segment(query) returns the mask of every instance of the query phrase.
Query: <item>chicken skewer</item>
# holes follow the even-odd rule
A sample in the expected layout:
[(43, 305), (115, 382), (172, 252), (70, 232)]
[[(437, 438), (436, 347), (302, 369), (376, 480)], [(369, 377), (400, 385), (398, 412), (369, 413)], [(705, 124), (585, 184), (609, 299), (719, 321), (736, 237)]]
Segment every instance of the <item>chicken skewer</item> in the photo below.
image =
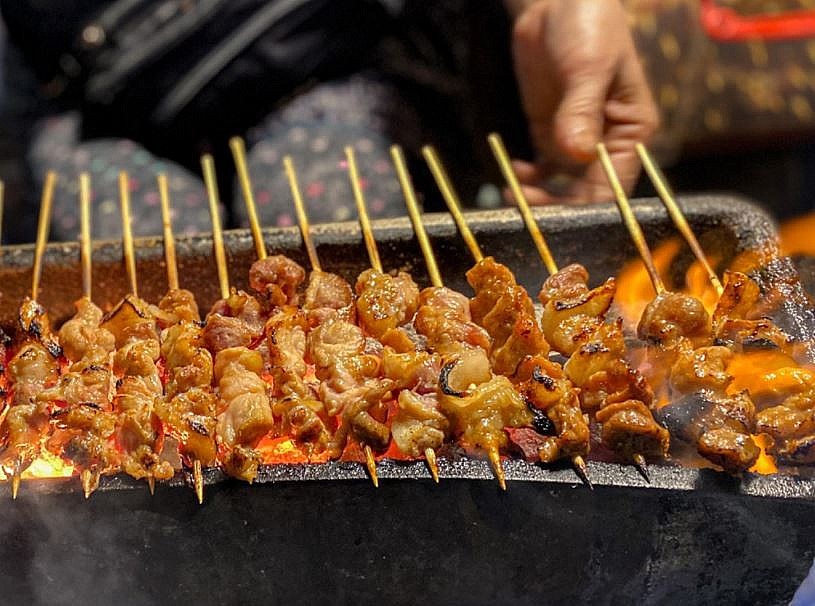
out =
[[(755, 431), (770, 436), (772, 442), (766, 450), (782, 461), (795, 463), (815, 461), (808, 448), (815, 440), (811, 422), (813, 397), (810, 389), (803, 386), (812, 384), (810, 373), (795, 366), (788, 336), (769, 319), (758, 316), (759, 300), (761, 296), (759, 287), (750, 277), (740, 272), (726, 271), (723, 285), (710, 265), (663, 175), (644, 145), (637, 143), (636, 150), (659, 196), (676, 226), (706, 272), (719, 297), (712, 319), (714, 342), (727, 344), (729, 348), (744, 351), (752, 341), (769, 344), (790, 355), (789, 366), (762, 376), (763, 370), (752, 365), (745, 369), (741, 364), (728, 364), (726, 371), (719, 369), (720, 391), (724, 388), (723, 382), (731, 380), (752, 386), (747, 390), (756, 403)], [(750, 405), (747, 398), (740, 398), (742, 404), (734, 410), (750, 413)], [(754, 454), (749, 442), (745, 440), (745, 451)], [(757, 374), (762, 378), (757, 383), (751, 379)], [(787, 379), (794, 376), (804, 379), (799, 381)], [(733, 470), (740, 471), (740, 466), (733, 465)], [(780, 399), (781, 405), (773, 406)]]
[(157, 177), (161, 205), (165, 259), (167, 269), (168, 291), (159, 304), (159, 308), (171, 317), (161, 335), (161, 350), (166, 372), (165, 396), (158, 407), (159, 416), (169, 431), (179, 442), (179, 450), (185, 462), (192, 462), (193, 487), (199, 504), (203, 503), (204, 489), (203, 466), (216, 463), (215, 426), (217, 421), (215, 414), (217, 399), (212, 389), (213, 362), (211, 353), (203, 347), (203, 334), (198, 307), (191, 292), (180, 288), (167, 180), (163, 174)]
[[(395, 277), (385, 274), (368, 214), (367, 205), (360, 184), (359, 173), (353, 148), (347, 146), (345, 151), (360, 224), (371, 268), (360, 275), (357, 282), (357, 311), (360, 325), (365, 325), (367, 331), (384, 344), (391, 344), (399, 349), (400, 354), (411, 355), (416, 348), (398, 327), (413, 320), (418, 304), (419, 290), (408, 274), (401, 272)], [(421, 441), (426, 442), (433, 441), (441, 445), (445, 435), (436, 427), (424, 428), (428, 424), (437, 426), (439, 413), (421, 405), (427, 403), (420, 396), (400, 393), (399, 397), (406, 407), (412, 410), (417, 406), (421, 406), (421, 420), (403, 410), (396, 417), (396, 429), (391, 428), (395, 438), (400, 437), (400, 421), (405, 421), (405, 433), (417, 438), (421, 431)], [(433, 480), (439, 483), (439, 473), (435, 448), (428, 444), (422, 451)], [(392, 347), (383, 354), (384, 358), (394, 351)], [(405, 440), (401, 446), (409, 441)]]
[(533, 418), (523, 399), (507, 378), (492, 373), (487, 355), (490, 348), (490, 338), (486, 331), (471, 321), (469, 302), (464, 296), (444, 288), (433, 250), (423, 224), (415, 193), (401, 148), (393, 145), (391, 152), (413, 227), (425, 260), (432, 286), (422, 291), (415, 323), (418, 332), (428, 338), (428, 346), (442, 355), (445, 361), (440, 378), (440, 408), (449, 420), (455, 436), (466, 443), (484, 449), (501, 488), (506, 491), (506, 479), (500, 456), (500, 449), (508, 444), (505, 428), (530, 426)]
[[(569, 456), (578, 478), (592, 489), (585, 460), (590, 444), (590, 430), (581, 410), (577, 393), (569, 380), (563, 376), (562, 368), (547, 358), (549, 348), (540, 333), (531, 300), (525, 290), (517, 284), (509, 269), (484, 256), (462, 212), (459, 199), (436, 151), (430, 146), (424, 146), (423, 153), (450, 212), (476, 264), (468, 273), (468, 280), (477, 293), (471, 301), (471, 309), (475, 307), (474, 315), (481, 318), (481, 324), (490, 331), (493, 338), (493, 357), (498, 349), (513, 350), (503, 366), (505, 371), (513, 368), (510, 378), (522, 388), (527, 399), (556, 431), (558, 435), (541, 438), (524, 430), (523, 435), (530, 441), (534, 437), (535, 457), (545, 462), (552, 462), (555, 457)], [(524, 369), (533, 369), (532, 377), (522, 377)], [(541, 389), (539, 384), (549, 378), (549, 389)], [(545, 377), (543, 369), (549, 370)], [(513, 338), (516, 344), (511, 346)]]
[[(256, 476), (262, 457), (256, 446), (274, 427), (274, 419), (266, 382), (261, 377), (264, 365), (263, 358), (259, 352), (249, 347), (250, 343), (239, 345), (227, 341), (224, 348), (215, 342), (214, 377), (218, 387), (220, 401), (216, 435), (220, 444), (226, 451), (223, 461), (225, 469), (230, 475), (252, 482)], [(213, 158), (206, 154), (202, 159), (202, 167), (209, 201), (213, 233), (214, 248), (221, 298), (207, 318), (207, 330), (221, 314), (213, 311), (221, 305), (229, 307), (231, 299), (239, 298), (247, 303), (251, 298), (244, 293), (230, 292), (229, 280), (219, 212), (219, 200)], [(241, 323), (241, 318), (225, 318)]]
[(52, 433), (47, 445), (49, 451), (69, 461), (78, 468), (85, 498), (89, 497), (98, 486), (101, 475), (118, 469), (121, 463), (119, 455), (114, 446), (116, 427), (116, 415), (113, 409), (113, 379), (112, 356), (115, 351), (115, 339), (112, 333), (101, 326), (104, 314), (92, 301), (92, 263), (90, 215), (91, 187), (89, 175), (84, 173), (80, 177), (80, 258), (82, 270), (83, 297), (76, 302), (77, 314), (59, 330), (59, 338), (66, 359), (70, 363), (55, 386), (42, 392), (38, 398), (56, 406), (51, 415)]
[[(335, 385), (332, 389), (340, 402), (330, 406), (323, 389), (323, 400), (329, 413), (343, 413), (344, 420), (335, 437), (337, 444), (348, 431), (353, 419), (348, 417), (349, 407), (352, 414), (358, 410), (369, 426), (385, 431), (379, 431), (379, 441), (385, 442), (384, 432), (389, 434), (389, 429), (369, 414), (366, 409), (373, 405), (389, 391), (389, 383), (378, 380), (378, 369), (374, 370), (350, 372), (353, 367), (369, 366), (369, 362), (379, 367), (379, 361), (372, 356), (363, 354), (364, 338), (360, 329), (346, 319), (338, 316), (325, 321), (309, 333), (309, 351), (314, 360), (317, 374), (323, 381), (322, 389), (328, 381)], [(294, 203), (302, 238), (314, 272), (323, 272), (311, 233), (308, 217), (292, 159), (287, 156), (283, 160)], [(366, 440), (360, 439), (367, 470), (374, 486), (378, 488), (379, 482), (373, 450)], [(333, 334), (335, 330), (346, 342), (347, 348), (340, 345)], [(352, 393), (359, 404), (345, 402)], [(335, 347), (339, 355), (335, 357), (329, 354)], [(327, 376), (320, 377), (321, 372), (331, 372)], [(321, 349), (325, 349), (326, 355), (321, 355)], [(360, 347), (353, 346), (358, 342)]]
[(692, 432), (685, 438), (695, 443), (700, 454), (728, 471), (736, 472), (750, 468), (758, 458), (760, 450), (752, 436), (756, 421), (755, 406), (746, 390), (732, 395), (725, 392), (733, 377), (725, 369), (733, 354), (729, 348), (714, 344), (711, 319), (701, 302), (692, 297), (667, 291), (657, 272), (643, 233), (617, 176), (605, 146), (601, 143), (597, 147), (599, 158), (613, 191), (624, 222), (646, 266), (657, 296), (646, 308), (641, 318), (637, 331), (642, 340), (657, 344), (655, 365), (669, 368), (670, 387), (679, 394), (706, 389), (712, 392), (707, 413), (690, 424)]
[(175, 474), (172, 465), (160, 456), (164, 437), (155, 407), (164, 397), (160, 366), (161, 346), (156, 315), (145, 301), (139, 297), (130, 208), (130, 184), (128, 175), (124, 171), (119, 174), (119, 181), (124, 257), (130, 291), (115, 309), (106, 316), (103, 326), (115, 336), (117, 349), (114, 358), (114, 372), (118, 378), (114, 410), (117, 416), (116, 440), (122, 456), (122, 469), (136, 479), (146, 479), (150, 492), (154, 493), (156, 479), (169, 479)]
[[(323, 403), (317, 397), (317, 391), (306, 361), (307, 333), (331, 313), (324, 307), (326, 303), (336, 312), (350, 306), (351, 288), (338, 276), (317, 270), (312, 272), (302, 308), (297, 305), (299, 296), (297, 292), (305, 277), (305, 270), (295, 262), (281, 255), (268, 257), (257, 213), (245, 155), (245, 147), (242, 139), (235, 137), (230, 142), (234, 161), (239, 174), (258, 259), (250, 270), (250, 284), (261, 294), (267, 293), (268, 302), (272, 305), (264, 330), (269, 372), (272, 377), (272, 407), (274, 415), (281, 419), (281, 432), (289, 434), (311, 453), (324, 450), (330, 445), (331, 437)], [(338, 292), (339, 296), (334, 302), (326, 300)]]
[(15, 354), (10, 360), (6, 369), (7, 382), (11, 395), (0, 429), (0, 462), (7, 477), (11, 479), (12, 498), (17, 499), (22, 474), (41, 453), (41, 439), (49, 424), (50, 411), (48, 403), (38, 400), (37, 396), (42, 390), (55, 384), (59, 375), (59, 359), (62, 352), (50, 329), (50, 325), (46, 311), (38, 302), (43, 257), (49, 231), (52, 201), (57, 178), (55, 172), (49, 172), (46, 177), (41, 200), (32, 273), (32, 294), (22, 302), (18, 315), (19, 333), (23, 336)]
[[(626, 351), (620, 321), (610, 324), (604, 323), (604, 316), (612, 301), (615, 287), (612, 279), (594, 291), (588, 291), (586, 269), (573, 265), (559, 271), (547, 247), (537, 246), (550, 275), (544, 284), (539, 297), (544, 306), (542, 325), (548, 341), (561, 353), (570, 357), (564, 366), (565, 373), (581, 391), (581, 404), (602, 425), (602, 442), (624, 459), (631, 461), (646, 481), (650, 481), (643, 449), (650, 455), (666, 456), (670, 439), (667, 430), (656, 422), (650, 409), (652, 393), (642, 377), (624, 360)], [(536, 242), (544, 242), (543, 236), (534, 218), (515, 174), (502, 141), (497, 134), (491, 134), (488, 141), (521, 210), (526, 225)]]

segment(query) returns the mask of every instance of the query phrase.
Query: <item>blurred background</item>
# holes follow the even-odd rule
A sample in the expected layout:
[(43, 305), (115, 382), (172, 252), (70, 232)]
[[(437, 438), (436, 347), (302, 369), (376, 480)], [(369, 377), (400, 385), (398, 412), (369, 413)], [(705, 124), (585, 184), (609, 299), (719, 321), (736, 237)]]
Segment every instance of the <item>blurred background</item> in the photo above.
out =
[[(69, 50), (77, 35), (88, 36), (85, 26), (103, 2), (73, 0), (64, 4), (68, 13), (50, 24), (51, 56), (26, 33), (26, 22), (8, 1), (3, 6), (8, 28), (0, 21), (0, 176), (6, 183), (7, 224), (3, 230), (4, 242), (31, 242), (39, 190), (45, 170), (55, 167), (62, 175), (52, 234), (57, 240), (75, 237), (75, 176), (90, 168), (96, 178), (95, 236), (114, 237), (118, 226), (110, 186), (122, 162), (130, 165), (135, 207), (151, 208), (158, 204), (151, 176), (156, 170), (169, 171), (181, 202), (182, 232), (206, 227), (206, 208), (194, 158), (203, 151), (213, 152), (224, 167), (220, 176), (228, 225), (242, 225), (246, 219), (231, 201), (235, 191), (224, 143), (230, 134), (242, 134), (258, 149), (252, 157), (262, 217), (267, 225), (290, 225), (292, 216), (264, 211), (283, 195), (280, 155), (292, 152), (302, 172), (305, 190), (327, 210), (317, 212), (317, 220), (347, 219), (331, 199), (348, 198), (349, 192), (332, 186), (331, 171), (338, 172), (342, 145), (354, 144), (372, 175), (367, 184), (375, 216), (394, 214), (387, 200), (399, 193), (380, 141), (383, 132), (415, 153), (423, 142), (435, 142), (448, 162), (465, 198), (481, 208), (500, 204), (499, 181), (482, 136), (494, 128), (503, 133), (515, 155), (529, 155), (509, 54), (509, 23), (499, 1), (478, 2), (477, 9), (464, 0), (422, 4), (422, 10), (399, 9), (399, 16), (368, 42), (359, 59), (308, 77), (302, 87), (269, 91), (269, 111), (243, 132), (233, 133), (202, 114), (198, 121), (136, 142), (127, 128), (100, 128), (98, 124), (129, 123), (129, 115), (94, 116), (95, 109), (70, 102), (55, 83), (54, 72), (69, 70), (59, 43)], [(814, 0), (626, 0), (631, 27), (662, 116), (662, 127), (652, 146), (675, 190), (682, 192), (734, 192), (754, 199), (782, 222), (805, 215), (815, 209), (815, 11)], [(429, 211), (438, 207), (429, 178), (413, 153), (414, 172)], [(786, 232), (799, 235), (794, 252), (808, 247), (809, 222), (799, 222)], [(158, 233), (158, 225), (149, 216), (135, 227), (142, 233)], [(357, 24), (361, 31), (374, 31), (379, 22)], [(637, 195), (653, 194), (643, 180)], [(391, 121), (401, 126), (391, 133)]]

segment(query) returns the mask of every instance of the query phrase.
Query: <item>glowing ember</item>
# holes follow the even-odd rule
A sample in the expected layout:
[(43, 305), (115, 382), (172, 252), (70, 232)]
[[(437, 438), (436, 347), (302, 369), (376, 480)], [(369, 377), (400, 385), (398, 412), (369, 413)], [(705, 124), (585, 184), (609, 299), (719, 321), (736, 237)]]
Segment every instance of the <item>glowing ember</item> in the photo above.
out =
[(749, 471), (765, 475), (777, 473), (778, 471), (774, 458), (765, 451), (770, 447), (770, 438), (763, 434), (752, 436), (754, 440), (761, 450), (759, 457), (754, 466), (749, 469)]
[[(30, 467), (22, 473), (22, 479), (64, 478), (73, 476), (75, 471), (74, 467), (65, 461), (53, 455), (47, 451), (43, 451), (42, 455), (38, 458), (34, 460)], [(7, 477), (0, 468), (0, 480), (8, 480)]]
[(262, 455), (263, 464), (278, 464), (311, 463), (325, 462), (329, 458), (327, 453), (321, 453), (309, 456), (297, 445), (293, 439), (286, 437), (274, 438), (267, 436), (258, 444), (257, 449)]

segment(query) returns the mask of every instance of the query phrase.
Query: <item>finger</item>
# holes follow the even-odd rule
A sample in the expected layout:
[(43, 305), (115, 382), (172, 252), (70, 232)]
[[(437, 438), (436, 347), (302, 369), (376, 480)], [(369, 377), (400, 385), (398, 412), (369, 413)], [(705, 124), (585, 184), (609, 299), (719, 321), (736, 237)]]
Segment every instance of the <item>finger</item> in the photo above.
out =
[(523, 184), (532, 185), (541, 179), (541, 174), (537, 165), (523, 160), (512, 160), (512, 168), (519, 181)]
[(567, 82), (563, 98), (555, 117), (555, 134), (556, 142), (561, 151), (574, 160), (580, 162), (589, 162), (596, 157), (595, 145), (601, 141), (604, 127), (605, 104), (613, 76), (613, 66), (594, 63), (570, 75)]
[[(558, 198), (550, 194), (543, 189), (534, 185), (522, 185), (521, 189), (527, 202), (531, 206), (539, 206), (555, 204), (559, 202)], [(517, 201), (513, 193), (509, 188), (505, 188), (503, 192), (504, 199), (507, 204), (511, 206), (518, 206)]]

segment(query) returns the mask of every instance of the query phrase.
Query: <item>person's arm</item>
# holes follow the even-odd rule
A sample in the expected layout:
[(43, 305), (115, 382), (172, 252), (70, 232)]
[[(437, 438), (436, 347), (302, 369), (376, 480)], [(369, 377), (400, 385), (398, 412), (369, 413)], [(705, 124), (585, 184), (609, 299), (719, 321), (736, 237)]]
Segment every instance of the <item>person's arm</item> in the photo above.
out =
[(536, 205), (557, 202), (593, 202), (611, 199), (611, 192), (594, 148), (600, 140), (605, 143), (624, 186), (630, 190), (635, 184), (640, 168), (634, 147), (635, 142), (646, 142), (657, 127), (658, 115), (629, 31), (625, 12), (619, 0), (505, 0), (506, 8), (514, 18), (513, 47), (516, 74), (536, 156), (536, 163), (515, 162), (516, 169), (531, 202)]

